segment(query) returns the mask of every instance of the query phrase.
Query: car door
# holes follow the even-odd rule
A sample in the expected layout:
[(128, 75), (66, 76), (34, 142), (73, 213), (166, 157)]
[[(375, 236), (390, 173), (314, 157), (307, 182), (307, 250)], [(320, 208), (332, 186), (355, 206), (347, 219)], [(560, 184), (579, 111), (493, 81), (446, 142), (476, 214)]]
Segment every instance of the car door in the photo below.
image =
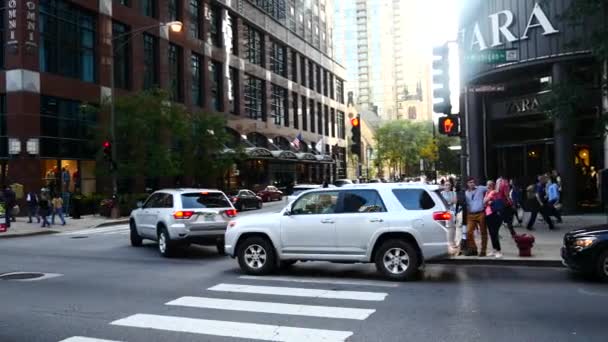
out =
[(281, 217), (281, 232), (282, 254), (304, 254), (327, 255), (336, 254), (335, 231), (336, 212), (338, 196), (338, 191), (320, 191), (305, 194), (299, 197), (291, 207), (289, 215)]
[(345, 255), (365, 255), (369, 242), (376, 232), (389, 227), (389, 218), (388, 213), (379, 193), (375, 190), (371, 189), (366, 189), (362, 190), (344, 190), (340, 191), (340, 196), (337, 216), (335, 222), (337, 247), (340, 252)]
[(258, 204), (258, 202), (257, 195), (251, 191), (247, 191), (247, 193), (249, 201), (249, 207), (252, 208), (257, 208)]
[(151, 236), (151, 227), (154, 223), (153, 222), (154, 213), (157, 208), (158, 204), (162, 197), (162, 193), (154, 193), (148, 198), (142, 207), (137, 216), (136, 220), (140, 230), (141, 234), (149, 238), (155, 237), (155, 234)]

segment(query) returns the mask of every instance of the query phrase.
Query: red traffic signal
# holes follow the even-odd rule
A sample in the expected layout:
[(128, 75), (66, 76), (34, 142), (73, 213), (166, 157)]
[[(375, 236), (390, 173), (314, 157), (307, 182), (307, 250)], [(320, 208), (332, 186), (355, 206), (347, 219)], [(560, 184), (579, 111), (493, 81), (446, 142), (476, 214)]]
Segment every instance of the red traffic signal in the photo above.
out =
[(459, 118), (456, 116), (446, 116), (440, 118), (438, 123), (439, 133), (444, 135), (453, 136), (460, 136), (460, 129)]
[(106, 140), (107, 141), (104, 141), (102, 145), (103, 147), (103, 151), (104, 159), (111, 161), (112, 159), (111, 142)]
[(354, 127), (358, 127), (360, 123), (360, 122), (358, 117), (356, 117), (351, 119), (351, 125)]

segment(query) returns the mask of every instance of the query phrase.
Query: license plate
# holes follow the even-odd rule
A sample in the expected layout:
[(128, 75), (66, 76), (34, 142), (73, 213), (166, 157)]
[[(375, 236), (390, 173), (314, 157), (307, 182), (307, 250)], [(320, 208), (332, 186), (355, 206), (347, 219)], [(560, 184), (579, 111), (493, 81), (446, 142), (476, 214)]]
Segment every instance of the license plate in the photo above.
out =
[(206, 214), (204, 220), (207, 222), (211, 222), (215, 221), (215, 215), (213, 214)]

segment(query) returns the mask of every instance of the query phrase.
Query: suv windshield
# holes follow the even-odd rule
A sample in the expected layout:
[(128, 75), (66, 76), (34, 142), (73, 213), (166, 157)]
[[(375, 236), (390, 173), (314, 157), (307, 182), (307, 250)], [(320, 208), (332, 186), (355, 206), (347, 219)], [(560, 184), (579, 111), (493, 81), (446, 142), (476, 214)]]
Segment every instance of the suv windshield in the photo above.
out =
[(224, 194), (219, 192), (206, 192), (202, 193), (190, 193), (182, 194), (181, 197), (182, 205), (183, 209), (190, 209), (213, 208), (222, 208), (231, 207)]

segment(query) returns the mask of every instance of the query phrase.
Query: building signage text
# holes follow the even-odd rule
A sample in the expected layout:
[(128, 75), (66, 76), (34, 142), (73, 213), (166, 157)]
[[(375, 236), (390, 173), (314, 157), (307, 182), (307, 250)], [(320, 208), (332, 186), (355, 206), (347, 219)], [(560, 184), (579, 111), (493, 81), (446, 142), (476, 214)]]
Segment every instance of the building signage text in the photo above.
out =
[(526, 98), (515, 100), (511, 102), (507, 103), (507, 113), (512, 114), (520, 113), (537, 112), (540, 108), (540, 100), (536, 97), (531, 98)]
[(25, 44), (33, 47), (37, 46), (35, 41), (35, 37), (37, 22), (37, 18), (36, 3), (33, 1), (26, 1), (26, 29)]
[(8, 10), (8, 35), (7, 44), (12, 45), (17, 43), (16, 33), (17, 27), (17, 0), (9, 0), (7, 8)]
[(22, 17), (17, 8), (17, 0), (7, 0), (8, 23), (7, 30), (8, 30), (7, 45), (15, 45), (19, 43), (17, 36), (17, 30), (19, 26), (25, 24), (25, 44), (32, 47), (36, 47), (37, 13), (37, 7), (35, 1), (29, 0), (24, 3), (25, 7), (25, 12)]
[(530, 34), (533, 29), (542, 29), (543, 36), (553, 35), (559, 33), (540, 5), (536, 2), (527, 23), (522, 36), (518, 38), (511, 29), (516, 20), (514, 13), (509, 10), (505, 10), (489, 15), (490, 25), (491, 37), (487, 37), (483, 35), (478, 21), (475, 23), (470, 34), (463, 29), (461, 33), (464, 38), (468, 48), (481, 51), (502, 46), (507, 42), (511, 43), (528, 39)]

